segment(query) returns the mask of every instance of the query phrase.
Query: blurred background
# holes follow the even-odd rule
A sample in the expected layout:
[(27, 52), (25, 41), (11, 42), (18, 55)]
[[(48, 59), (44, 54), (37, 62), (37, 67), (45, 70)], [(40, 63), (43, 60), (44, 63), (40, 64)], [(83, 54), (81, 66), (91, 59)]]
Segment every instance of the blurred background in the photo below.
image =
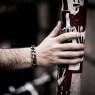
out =
[[(3, 48), (10, 48), (27, 47), (31, 46), (31, 44), (39, 45), (44, 38), (50, 33), (57, 23), (57, 22), (60, 18), (60, 10), (61, 0), (0, 0), (0, 47)], [(22, 70), (14, 71), (4, 71), (0, 70), (0, 95), (56, 95), (56, 83), (57, 71), (57, 67), (45, 68), (39, 67), (35, 70), (30, 69), (32, 68)], [(94, 16), (95, 18), (95, 0), (89, 0), (88, 5), (87, 24), (86, 42), (85, 55), (84, 65), (83, 69), (82, 80), (81, 85), (82, 83), (81, 91), (81, 95), (95, 95), (95, 54), (94, 49), (95, 45), (94, 41), (95, 27)]]

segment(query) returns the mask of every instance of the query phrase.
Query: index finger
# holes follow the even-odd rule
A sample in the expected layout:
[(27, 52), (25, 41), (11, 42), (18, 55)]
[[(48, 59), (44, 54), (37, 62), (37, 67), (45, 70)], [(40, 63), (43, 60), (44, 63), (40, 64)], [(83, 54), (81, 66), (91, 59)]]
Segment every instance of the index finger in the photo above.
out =
[(67, 40), (78, 38), (82, 35), (78, 32), (70, 32), (68, 33), (64, 33), (60, 35), (55, 38), (58, 42), (63, 42)]

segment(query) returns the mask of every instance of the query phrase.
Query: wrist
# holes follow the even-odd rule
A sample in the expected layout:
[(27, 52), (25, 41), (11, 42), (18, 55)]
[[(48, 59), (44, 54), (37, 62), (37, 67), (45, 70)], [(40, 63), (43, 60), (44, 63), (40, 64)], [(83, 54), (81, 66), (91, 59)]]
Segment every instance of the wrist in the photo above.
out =
[(39, 52), (38, 47), (39, 46), (35, 47), (36, 53), (36, 60), (37, 66), (40, 66), (39, 56)]

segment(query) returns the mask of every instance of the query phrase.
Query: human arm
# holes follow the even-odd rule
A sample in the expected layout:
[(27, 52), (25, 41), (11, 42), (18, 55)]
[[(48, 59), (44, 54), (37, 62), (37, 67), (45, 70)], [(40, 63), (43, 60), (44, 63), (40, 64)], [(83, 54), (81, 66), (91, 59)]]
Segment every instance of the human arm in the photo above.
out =
[(59, 21), (57, 25), (54, 29), (44, 40), (37, 48), (36, 46), (37, 55), (38, 65), (47, 67), (61, 64), (69, 64), (74, 65), (72, 64), (77, 64), (83, 61), (83, 59), (81, 58), (84, 54), (84, 51), (85, 45), (81, 43), (64, 43), (64, 42), (69, 40), (74, 39), (81, 37), (81, 34), (78, 32), (72, 32), (66, 33), (59, 35), (60, 34), (61, 26), (61, 22)]
[(8, 69), (19, 69), (28, 68), (32, 66), (31, 60), (32, 62), (31, 57), (31, 48), (29, 47), (26, 48), (21, 48), (7, 49), (0, 49), (0, 69), (5, 69), (3, 70)]
[[(59, 35), (61, 28), (61, 22), (58, 23), (58, 24), (50, 34), (50, 35), (46, 37), (42, 43), (35, 48), (36, 50), (37, 65), (39, 66), (50, 67), (48, 66), (53, 66), (59, 64), (75, 64), (81, 62), (81, 58), (78, 58), (84, 54), (84, 45), (82, 44), (66, 43), (62, 43), (65, 41), (70, 39), (74, 39), (80, 37), (80, 33), (66, 33)], [(0, 68), (13, 69), (19, 69), (28, 68), (32, 66), (31, 52), (31, 48), (29, 47), (25, 48), (9, 49), (0, 49)], [(73, 51), (76, 50), (78, 51)], [(71, 59), (68, 59), (69, 58)]]

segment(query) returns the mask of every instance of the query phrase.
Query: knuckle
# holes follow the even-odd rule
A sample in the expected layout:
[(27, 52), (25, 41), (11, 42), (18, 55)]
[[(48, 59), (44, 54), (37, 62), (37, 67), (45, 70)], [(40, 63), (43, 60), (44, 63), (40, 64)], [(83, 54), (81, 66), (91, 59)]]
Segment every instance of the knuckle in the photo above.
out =
[(80, 44), (79, 47), (80, 48), (84, 48), (84, 44)]
[(77, 47), (77, 48), (82, 49), (82, 45), (80, 43)]
[(79, 52), (79, 56), (83, 55), (84, 53), (84, 51), (80, 51), (82, 52)]
[(82, 50), (81, 55), (84, 55), (84, 51), (83, 52)]
[(80, 47), (83, 48), (86, 46), (84, 44), (80, 44)]
[(58, 46), (56, 45), (52, 45), (51, 49), (53, 50), (57, 50), (58, 48)]
[(82, 52), (78, 51), (80, 52), (76, 52), (76, 56), (81, 56), (82, 54)]
[(76, 31), (75, 37), (79, 37), (78, 33)]
[(69, 54), (70, 57), (74, 57), (78, 56), (78, 53), (74, 52), (70, 53)]
[(57, 27), (56, 26), (55, 31), (59, 31), (59, 27)]
[(73, 59), (72, 61), (71, 59), (71, 64), (77, 64), (79, 61), (79, 59)]
[(75, 48), (73, 47), (72, 47), (72, 43), (68, 44), (69, 49), (70, 48)]
[(75, 35), (76, 37), (80, 37), (81, 36), (80, 33), (76, 32), (75, 31), (76, 34)]
[(82, 46), (83, 50), (85, 47), (85, 45), (83, 43)]
[(76, 57), (84, 55), (84, 51), (80, 51), (82, 52), (76, 52), (75, 55)]
[(64, 35), (63, 33), (63, 38), (66, 39), (67, 39), (67, 35), (68, 36), (66, 32)]
[(77, 33), (76, 32), (72, 32), (70, 35), (73, 37), (77, 37)]
[(69, 46), (73, 48), (75, 47), (75, 43), (68, 43)]
[(67, 65), (68, 64), (69, 64), (73, 63), (69, 60), (66, 60)]
[(77, 37), (77, 33), (75, 31), (74, 33), (73, 31), (72, 36)]
[(71, 49), (75, 50), (79, 48), (77, 45), (78, 44), (73, 44), (71, 48)]
[(54, 42), (52, 43), (57, 43), (58, 41), (59, 36), (54, 38), (53, 39)]
[(62, 60), (58, 59), (60, 58), (58, 56), (55, 60), (55, 64), (62, 64), (63, 63)]
[(71, 60), (70, 63), (73, 64), (76, 62), (73, 60)]
[(84, 45), (82, 44), (77, 44), (73, 46), (75, 47), (73, 48), (78, 49), (84, 49)]
[(70, 56), (75, 57), (79, 55), (76, 53), (74, 53)]
[(70, 46), (71, 49), (75, 50), (79, 48), (77, 45), (78, 44), (72, 43)]

